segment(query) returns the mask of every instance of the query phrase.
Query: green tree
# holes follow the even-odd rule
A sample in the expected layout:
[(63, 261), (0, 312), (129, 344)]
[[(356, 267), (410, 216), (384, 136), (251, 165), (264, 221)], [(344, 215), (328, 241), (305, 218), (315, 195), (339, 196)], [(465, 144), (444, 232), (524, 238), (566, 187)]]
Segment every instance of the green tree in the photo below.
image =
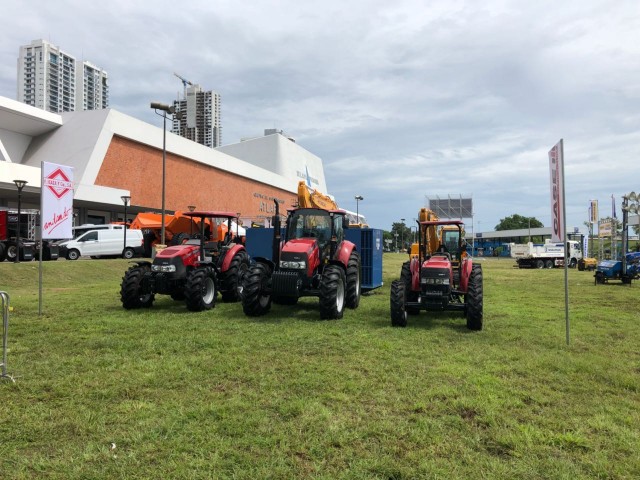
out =
[(493, 229), (497, 231), (522, 229), (529, 228), (541, 228), (545, 226), (542, 223), (534, 217), (525, 217), (517, 214), (513, 214), (500, 220), (500, 221)]
[(401, 222), (394, 222), (390, 233), (390, 237), (393, 241), (392, 248), (396, 249), (396, 239), (397, 241), (397, 248), (402, 251), (406, 250), (410, 246), (412, 242), (413, 237), (413, 233), (411, 229), (405, 224)]

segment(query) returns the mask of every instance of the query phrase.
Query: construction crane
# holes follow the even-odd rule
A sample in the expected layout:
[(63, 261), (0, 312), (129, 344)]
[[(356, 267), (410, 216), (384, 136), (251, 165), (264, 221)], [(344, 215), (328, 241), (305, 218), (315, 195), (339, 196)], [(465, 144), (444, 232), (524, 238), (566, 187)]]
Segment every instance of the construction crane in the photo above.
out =
[(174, 71), (174, 75), (179, 78), (182, 81), (184, 89), (183, 95), (184, 93), (184, 97), (186, 100), (186, 91), (187, 85), (189, 85), (193, 86), (193, 83), (175, 72)]

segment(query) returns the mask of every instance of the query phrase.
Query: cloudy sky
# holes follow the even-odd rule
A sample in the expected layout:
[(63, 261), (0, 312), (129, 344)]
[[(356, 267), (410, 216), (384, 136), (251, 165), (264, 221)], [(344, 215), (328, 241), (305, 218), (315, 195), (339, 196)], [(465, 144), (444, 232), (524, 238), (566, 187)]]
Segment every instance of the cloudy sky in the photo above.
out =
[(12, 0), (3, 2), (3, 39), (0, 49), (0, 95), (16, 99), (16, 66), (19, 47), (42, 37), (68, 53), (108, 70), (112, 108), (153, 124), (159, 120), (148, 107), (150, 101), (171, 102), (183, 89), (173, 71), (222, 95), (223, 144), (238, 142), (241, 137), (260, 135), (265, 128), (281, 128), (305, 148), (323, 159), (328, 189), (342, 208), (356, 210), (354, 195), (365, 196), (359, 207), (372, 226), (387, 229), (402, 217), (411, 222), (428, 197), (472, 196), (475, 232), (490, 230), (503, 218), (515, 214), (535, 217), (550, 226), (548, 151), (560, 138), (564, 139), (567, 225), (584, 228), (590, 199), (599, 199), (601, 217), (611, 215), (611, 195), (615, 197), (619, 214), (622, 194), (640, 190), (640, 3), (636, 0), (526, 1), (504, 0), (467, 1), (365, 0), (311, 2), (302, 0), (225, 1), (103, 0)]

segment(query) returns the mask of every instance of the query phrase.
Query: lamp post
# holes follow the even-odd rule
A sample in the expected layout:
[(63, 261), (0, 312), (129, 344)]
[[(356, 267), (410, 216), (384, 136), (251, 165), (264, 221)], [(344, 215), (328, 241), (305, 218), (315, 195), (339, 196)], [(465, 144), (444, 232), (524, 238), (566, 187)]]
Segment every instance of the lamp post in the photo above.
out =
[(127, 242), (126, 244), (127, 228), (127, 207), (131, 198), (130, 196), (121, 196), (121, 198), (124, 204), (124, 235), (123, 252), (123, 256), (124, 258)]
[(163, 117), (163, 144), (162, 167), (162, 190), (161, 197), (162, 195), (161, 203), (162, 201), (161, 210), (161, 244), (165, 246), (165, 193), (166, 171), (166, 128), (167, 114), (175, 114), (175, 107), (158, 102), (151, 102), (149, 107), (155, 110), (155, 113)]
[(15, 263), (19, 263), (20, 249), (21, 243), (20, 239), (21, 223), (21, 192), (24, 187), (28, 182), (24, 180), (15, 180), (13, 181), (16, 186), (18, 190), (18, 207), (17, 222), (16, 245), (16, 252)]
[(356, 200), (356, 207), (357, 219), (356, 219), (358, 224), (361, 224), (359, 217), (359, 201), (365, 200), (363, 199), (365, 198), (361, 195), (357, 195), (353, 198)]

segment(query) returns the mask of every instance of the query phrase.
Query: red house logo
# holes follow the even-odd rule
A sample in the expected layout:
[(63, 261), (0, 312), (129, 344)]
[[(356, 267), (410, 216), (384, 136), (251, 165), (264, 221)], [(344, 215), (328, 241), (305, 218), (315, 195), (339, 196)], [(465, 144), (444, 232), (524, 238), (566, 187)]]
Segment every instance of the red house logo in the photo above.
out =
[(62, 169), (58, 168), (50, 174), (44, 179), (45, 186), (49, 188), (59, 200), (61, 198), (69, 192), (73, 190), (73, 183), (69, 179)]

